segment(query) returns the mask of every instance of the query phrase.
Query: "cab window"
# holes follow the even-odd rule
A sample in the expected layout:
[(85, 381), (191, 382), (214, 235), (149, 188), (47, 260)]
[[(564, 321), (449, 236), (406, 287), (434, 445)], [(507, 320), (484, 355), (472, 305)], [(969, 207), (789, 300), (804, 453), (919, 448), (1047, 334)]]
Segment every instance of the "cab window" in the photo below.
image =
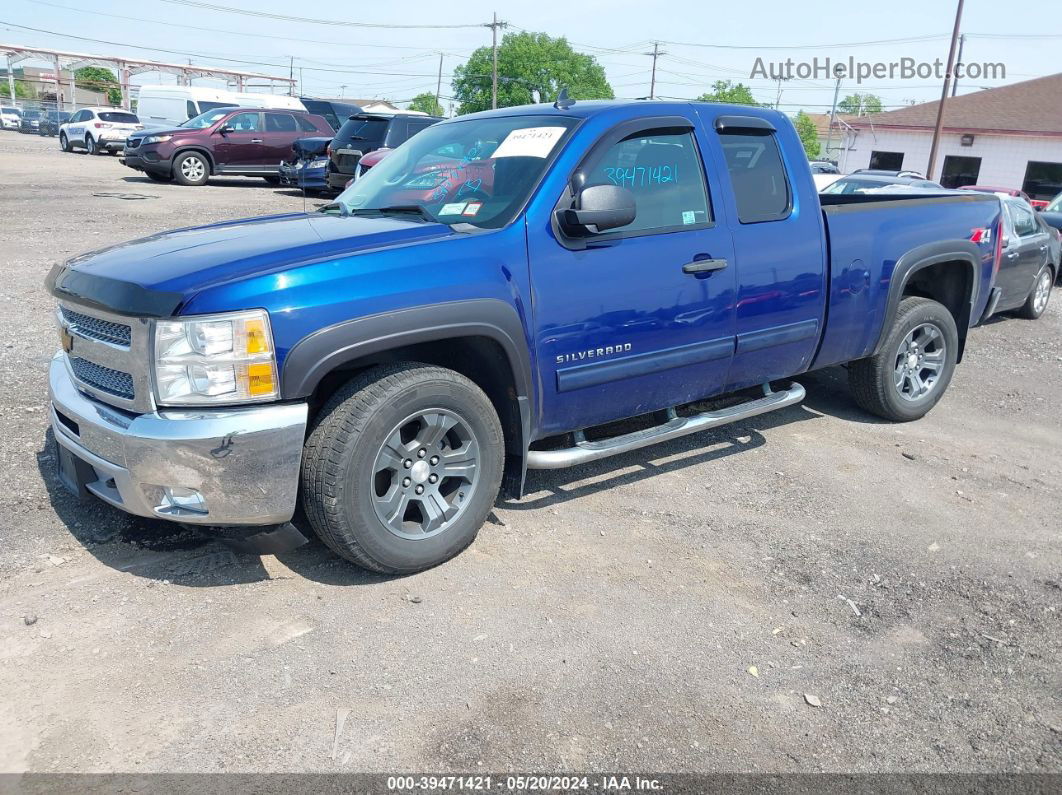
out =
[(614, 231), (622, 233), (638, 233), (679, 229), (708, 223), (712, 220), (701, 159), (691, 131), (683, 128), (664, 128), (639, 131), (627, 136), (598, 153), (594, 153), (577, 175), (581, 188), (600, 185), (614, 185), (625, 188), (634, 194), (637, 210), (635, 221)]
[(737, 205), (739, 222), (744, 224), (780, 220), (789, 216), (791, 207), (791, 191), (776, 139), (772, 131), (757, 129), (749, 129), (719, 134)]

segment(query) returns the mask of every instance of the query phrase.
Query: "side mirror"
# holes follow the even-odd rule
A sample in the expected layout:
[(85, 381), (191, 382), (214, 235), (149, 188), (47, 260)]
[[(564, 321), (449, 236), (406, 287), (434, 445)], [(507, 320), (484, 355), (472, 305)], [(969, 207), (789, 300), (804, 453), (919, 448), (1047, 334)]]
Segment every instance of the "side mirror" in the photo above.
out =
[(634, 221), (636, 216), (636, 202), (633, 193), (625, 188), (612, 185), (598, 185), (582, 189), (576, 196), (573, 208), (558, 210), (558, 219), (565, 232), (576, 236), (594, 234), (628, 225)]
[(1001, 240), (1001, 247), (1004, 249), (1009, 248), (1011, 241), (1011, 236), (1004, 234)]
[(218, 128), (217, 132), (223, 136), (227, 135), (227, 134), (235, 131), (234, 128), (228, 125), (223, 125)]

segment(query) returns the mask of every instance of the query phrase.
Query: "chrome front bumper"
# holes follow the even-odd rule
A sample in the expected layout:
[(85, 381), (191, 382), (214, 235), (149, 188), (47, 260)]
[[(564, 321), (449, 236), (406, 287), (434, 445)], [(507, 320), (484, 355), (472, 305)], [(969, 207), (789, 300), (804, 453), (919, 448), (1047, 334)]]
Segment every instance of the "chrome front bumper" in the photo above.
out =
[[(117, 409), (86, 396), (75, 385), (61, 352), (51, 362), (49, 376), (52, 429), (61, 450), (60, 478), (72, 491), (87, 492), (131, 514), (201, 525), (269, 525), (289, 521), (294, 512), (308, 412), (307, 403), (268, 405), (244, 408), (198, 410), (162, 410), (140, 415)], [(165, 489), (193, 490), (201, 496), (201, 509), (192, 510), (172, 503)]]

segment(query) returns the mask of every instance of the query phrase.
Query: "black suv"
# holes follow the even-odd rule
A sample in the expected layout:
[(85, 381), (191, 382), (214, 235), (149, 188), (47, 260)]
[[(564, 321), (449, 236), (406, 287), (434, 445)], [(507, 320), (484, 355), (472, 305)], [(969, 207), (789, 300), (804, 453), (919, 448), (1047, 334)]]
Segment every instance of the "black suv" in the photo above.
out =
[(381, 148), (395, 148), (424, 129), (442, 120), (438, 117), (407, 113), (381, 114), (358, 113), (350, 116), (334, 137), (326, 150), (328, 154), (327, 181), (329, 189), (341, 191), (354, 176), (358, 163), (363, 155)]

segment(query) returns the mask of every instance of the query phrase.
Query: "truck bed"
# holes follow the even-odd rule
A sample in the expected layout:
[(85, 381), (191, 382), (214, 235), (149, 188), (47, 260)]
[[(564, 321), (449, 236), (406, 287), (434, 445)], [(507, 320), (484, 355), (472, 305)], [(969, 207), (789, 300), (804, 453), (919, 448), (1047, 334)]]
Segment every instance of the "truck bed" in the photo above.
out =
[[(962, 252), (978, 263), (968, 318), (956, 318), (960, 326), (975, 324), (987, 304), (992, 284), (995, 244), (1002, 211), (997, 197), (985, 194), (954, 195), (911, 194), (883, 195), (819, 195), (827, 236), (828, 279), (830, 287), (823, 338), (813, 368), (818, 368), (863, 358), (875, 350), (889, 306), (889, 293), (897, 267), (907, 257), (921, 258), (935, 253)], [(976, 230), (991, 230), (979, 243), (970, 241)]]

